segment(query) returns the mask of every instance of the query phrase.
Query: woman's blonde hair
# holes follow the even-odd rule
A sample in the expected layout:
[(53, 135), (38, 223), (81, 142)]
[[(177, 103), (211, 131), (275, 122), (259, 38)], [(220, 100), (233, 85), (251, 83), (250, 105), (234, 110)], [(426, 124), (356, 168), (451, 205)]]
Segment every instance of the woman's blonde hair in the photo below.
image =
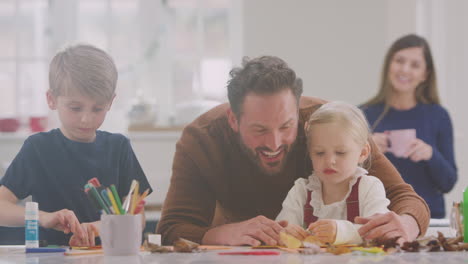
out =
[(364, 107), (377, 104), (384, 104), (384, 110), (372, 125), (372, 131), (385, 116), (389, 110), (388, 100), (392, 91), (392, 86), (388, 77), (388, 74), (391, 62), (395, 54), (399, 51), (404, 49), (418, 47), (422, 48), (426, 67), (427, 78), (417, 86), (415, 93), (416, 100), (418, 103), (433, 104), (440, 104), (440, 101), (437, 88), (436, 73), (431, 51), (428, 42), (423, 38), (414, 34), (408, 34), (396, 40), (389, 49), (385, 57), (385, 58), (381, 74), (381, 79), (380, 88), (377, 94), (369, 100), (363, 104)]
[(106, 52), (93, 46), (85, 44), (80, 44), (67, 47), (55, 55), (50, 64), (49, 75), (49, 88), (52, 95), (56, 96), (68, 94), (71, 90), (75, 91), (94, 99), (99, 102), (108, 102), (114, 97), (118, 76), (117, 70), (113, 60)]
[[(356, 143), (363, 147), (369, 142), (371, 135), (368, 123), (362, 111), (357, 107), (348, 103), (336, 101), (324, 104), (314, 112), (311, 115), (305, 125), (305, 133), (308, 146), (310, 149), (311, 127), (318, 124), (325, 124), (334, 123), (342, 125), (343, 128), (351, 134)], [(371, 157), (370, 155), (362, 165), (365, 168), (370, 168), (371, 162)]]

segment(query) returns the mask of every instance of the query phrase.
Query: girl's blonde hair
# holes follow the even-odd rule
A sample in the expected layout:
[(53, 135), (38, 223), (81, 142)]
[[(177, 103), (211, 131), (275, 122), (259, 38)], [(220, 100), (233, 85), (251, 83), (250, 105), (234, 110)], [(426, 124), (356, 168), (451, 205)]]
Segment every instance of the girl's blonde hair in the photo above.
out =
[(76, 44), (78, 45), (69, 46), (56, 54), (50, 63), (49, 76), (49, 89), (53, 96), (66, 95), (71, 91), (75, 91), (94, 99), (99, 102), (110, 102), (114, 96), (118, 77), (117, 69), (113, 60), (106, 52), (93, 46), (85, 44)]
[[(357, 107), (348, 103), (336, 101), (324, 104), (314, 112), (311, 115), (305, 125), (305, 133), (307, 140), (308, 147), (310, 148), (311, 128), (314, 125), (321, 124), (338, 123), (351, 134), (356, 143), (363, 147), (368, 143), (371, 136), (369, 125), (362, 111)], [(371, 162), (371, 157), (370, 155), (362, 165), (366, 169), (370, 168)]]

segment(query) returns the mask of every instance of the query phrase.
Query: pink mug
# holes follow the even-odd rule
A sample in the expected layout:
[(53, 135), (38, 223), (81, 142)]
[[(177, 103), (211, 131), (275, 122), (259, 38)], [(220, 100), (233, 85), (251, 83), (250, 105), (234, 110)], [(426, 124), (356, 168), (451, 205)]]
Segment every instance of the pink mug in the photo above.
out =
[(387, 133), (390, 145), (388, 151), (393, 153), (396, 157), (400, 157), (400, 158), (404, 157), (404, 154), (408, 151), (410, 147), (412, 142), (416, 139), (416, 130), (414, 129), (401, 129), (397, 130), (393, 130), (387, 131)]

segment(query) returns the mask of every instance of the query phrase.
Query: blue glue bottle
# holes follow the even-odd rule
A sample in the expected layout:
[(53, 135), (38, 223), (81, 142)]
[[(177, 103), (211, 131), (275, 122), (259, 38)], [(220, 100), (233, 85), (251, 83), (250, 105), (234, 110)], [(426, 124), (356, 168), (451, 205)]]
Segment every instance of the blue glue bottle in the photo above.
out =
[(36, 202), (28, 202), (26, 203), (25, 212), (25, 244), (26, 248), (38, 248), (39, 246), (39, 229), (38, 224), (39, 216), (38, 203)]

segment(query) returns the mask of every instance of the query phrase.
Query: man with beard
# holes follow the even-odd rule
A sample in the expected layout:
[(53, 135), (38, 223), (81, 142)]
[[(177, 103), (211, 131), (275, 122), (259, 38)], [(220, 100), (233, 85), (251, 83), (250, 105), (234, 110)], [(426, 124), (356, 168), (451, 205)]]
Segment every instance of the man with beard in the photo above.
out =
[[(180, 237), (204, 244), (241, 245), (276, 245), (279, 241), (279, 233), (288, 223), (272, 221), (280, 211), (283, 201), (296, 179), (310, 175), (313, 169), (307, 151), (304, 132), (304, 123), (315, 109), (325, 101), (316, 98), (302, 97), (302, 82), (284, 61), (276, 57), (266, 56), (243, 61), (243, 67), (232, 69), (228, 89), (229, 103), (218, 106), (202, 115), (186, 127), (176, 146), (171, 183), (162, 211), (162, 216), (157, 228), (157, 233), (162, 233), (163, 244), (171, 244)], [(429, 220), (429, 210), (425, 203), (401, 177), (384, 155), (372, 144), (372, 165), (369, 173), (379, 178), (383, 182), (389, 199), (391, 212), (366, 218), (357, 218), (356, 223), (364, 224), (359, 231), (364, 238), (371, 239), (379, 237), (401, 237), (402, 241), (413, 239), (426, 231)]]

